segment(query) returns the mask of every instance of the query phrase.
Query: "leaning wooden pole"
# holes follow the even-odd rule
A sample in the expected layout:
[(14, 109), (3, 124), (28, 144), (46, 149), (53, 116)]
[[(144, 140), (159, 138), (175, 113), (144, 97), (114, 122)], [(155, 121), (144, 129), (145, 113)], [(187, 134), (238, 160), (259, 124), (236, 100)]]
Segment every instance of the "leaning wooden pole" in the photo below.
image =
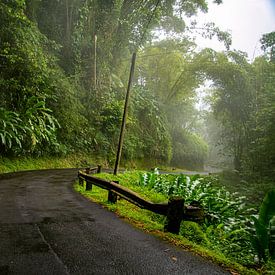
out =
[(93, 76), (94, 84), (94, 90), (96, 90), (97, 86), (97, 35), (94, 35), (94, 72)]
[(120, 134), (117, 152), (115, 166), (114, 171), (114, 175), (117, 175), (117, 173), (120, 161), (121, 155), (125, 129), (127, 116), (129, 100), (130, 91), (134, 74), (135, 64), (136, 57), (136, 53), (133, 53), (132, 58), (131, 66), (128, 84), (125, 101), (124, 110), (122, 121), (121, 129)]

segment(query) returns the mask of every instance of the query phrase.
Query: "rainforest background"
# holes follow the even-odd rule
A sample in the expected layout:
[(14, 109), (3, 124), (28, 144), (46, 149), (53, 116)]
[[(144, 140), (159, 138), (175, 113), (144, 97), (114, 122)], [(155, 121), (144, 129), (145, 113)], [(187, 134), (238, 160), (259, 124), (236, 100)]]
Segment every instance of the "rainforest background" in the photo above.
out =
[[(251, 62), (245, 53), (230, 49), (231, 36), (211, 23), (198, 27), (195, 18), (197, 11), (207, 12), (207, 1), (201, 0), (136, 1), (126, 0), (61, 0), (16, 0), (12, 1), (2, 0), (0, 6), (0, 146), (2, 157), (69, 155), (79, 152), (99, 156), (112, 166), (115, 158), (132, 53), (137, 51), (137, 60), (122, 157), (124, 163), (141, 163), (149, 165), (164, 165), (192, 169), (202, 169), (205, 165), (234, 169), (244, 177), (271, 178), (275, 175), (275, 72), (274, 32), (262, 36), (261, 44), (265, 53)], [(209, 38), (216, 36), (225, 46), (226, 52), (217, 52), (211, 49), (198, 50), (193, 38), (194, 32)], [(205, 89), (207, 107), (199, 111), (196, 105), (198, 98), (197, 88)], [(163, 39), (156, 38), (160, 32), (167, 34)]]

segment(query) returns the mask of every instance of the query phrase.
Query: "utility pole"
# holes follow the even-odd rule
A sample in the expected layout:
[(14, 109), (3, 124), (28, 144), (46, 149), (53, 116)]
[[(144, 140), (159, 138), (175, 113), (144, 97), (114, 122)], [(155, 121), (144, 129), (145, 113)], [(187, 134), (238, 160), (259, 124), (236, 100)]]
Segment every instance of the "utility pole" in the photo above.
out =
[(97, 36), (95, 33), (94, 38), (94, 90), (96, 90), (97, 86)]
[(136, 53), (133, 53), (132, 57), (131, 66), (128, 84), (125, 101), (124, 110), (121, 128), (118, 146), (116, 159), (114, 171), (114, 175), (117, 175), (118, 168), (120, 161), (121, 155), (125, 129), (127, 116), (129, 100), (130, 91), (134, 74), (135, 64), (136, 57)]

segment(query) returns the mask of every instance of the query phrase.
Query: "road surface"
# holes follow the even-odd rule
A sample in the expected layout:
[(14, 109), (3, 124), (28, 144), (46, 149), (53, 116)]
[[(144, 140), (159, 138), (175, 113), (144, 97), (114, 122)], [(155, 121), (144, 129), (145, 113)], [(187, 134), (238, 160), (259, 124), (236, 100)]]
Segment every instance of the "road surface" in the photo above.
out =
[(72, 190), (72, 184), (76, 177), (78, 171), (71, 169), (64, 169), (60, 170), (49, 170), (22, 172), (0, 175), (0, 274), (83, 274), (209, 274), (229, 274), (219, 267), (189, 252), (181, 250), (135, 228), (121, 220), (113, 213), (86, 199)]

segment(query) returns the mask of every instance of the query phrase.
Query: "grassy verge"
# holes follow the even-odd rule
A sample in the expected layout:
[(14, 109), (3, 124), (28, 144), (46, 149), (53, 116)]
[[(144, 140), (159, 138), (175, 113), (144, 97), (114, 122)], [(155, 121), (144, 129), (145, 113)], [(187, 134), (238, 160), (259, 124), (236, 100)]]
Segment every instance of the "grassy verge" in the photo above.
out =
[(84, 167), (89, 166), (92, 164), (98, 163), (99, 160), (91, 157), (77, 154), (73, 154), (75, 155), (71, 155), (63, 157), (51, 157), (53, 156), (47, 157), (33, 158), (24, 157), (10, 158), (6, 158), (0, 157), (0, 173), (14, 172), (19, 171), (29, 170), (46, 169), (63, 168)]
[[(109, 163), (105, 159), (91, 155), (75, 154), (65, 156), (57, 156), (31, 157), (18, 157), (8, 158), (0, 156), (0, 173), (4, 173), (20, 171), (29, 170), (47, 169), (64, 168), (87, 167), (94, 166), (98, 164), (102, 165), (106, 168), (114, 166)], [(138, 168), (139, 169), (143, 169), (150, 170), (150, 167), (154, 167), (153, 162), (135, 161), (137, 162), (130, 161), (125, 163), (124, 163), (123, 167), (130, 170)], [(176, 169), (171, 167), (163, 166), (158, 166), (161, 170), (175, 172), (182, 172), (187, 170), (181, 169)]]
[[(137, 227), (177, 246), (185, 250), (191, 251), (208, 259), (223, 267), (223, 268), (232, 272), (232, 274), (258, 274), (255, 270), (247, 268), (235, 262), (231, 261), (221, 253), (212, 250), (202, 245), (200, 245), (182, 236), (163, 232), (164, 221), (164, 217), (153, 213), (149, 211), (141, 209), (122, 199), (115, 204), (111, 204), (107, 202), (107, 191), (94, 186), (92, 191), (85, 191), (85, 187), (79, 186), (76, 182), (75, 187), (76, 190), (91, 200), (101, 204), (105, 207), (114, 212), (123, 219)], [(115, 176), (108, 174), (96, 175), (109, 180), (118, 180), (123, 185), (140, 194), (145, 198), (155, 202), (163, 202), (168, 199), (163, 195), (142, 187), (137, 184), (139, 173), (137, 172), (129, 172)]]

